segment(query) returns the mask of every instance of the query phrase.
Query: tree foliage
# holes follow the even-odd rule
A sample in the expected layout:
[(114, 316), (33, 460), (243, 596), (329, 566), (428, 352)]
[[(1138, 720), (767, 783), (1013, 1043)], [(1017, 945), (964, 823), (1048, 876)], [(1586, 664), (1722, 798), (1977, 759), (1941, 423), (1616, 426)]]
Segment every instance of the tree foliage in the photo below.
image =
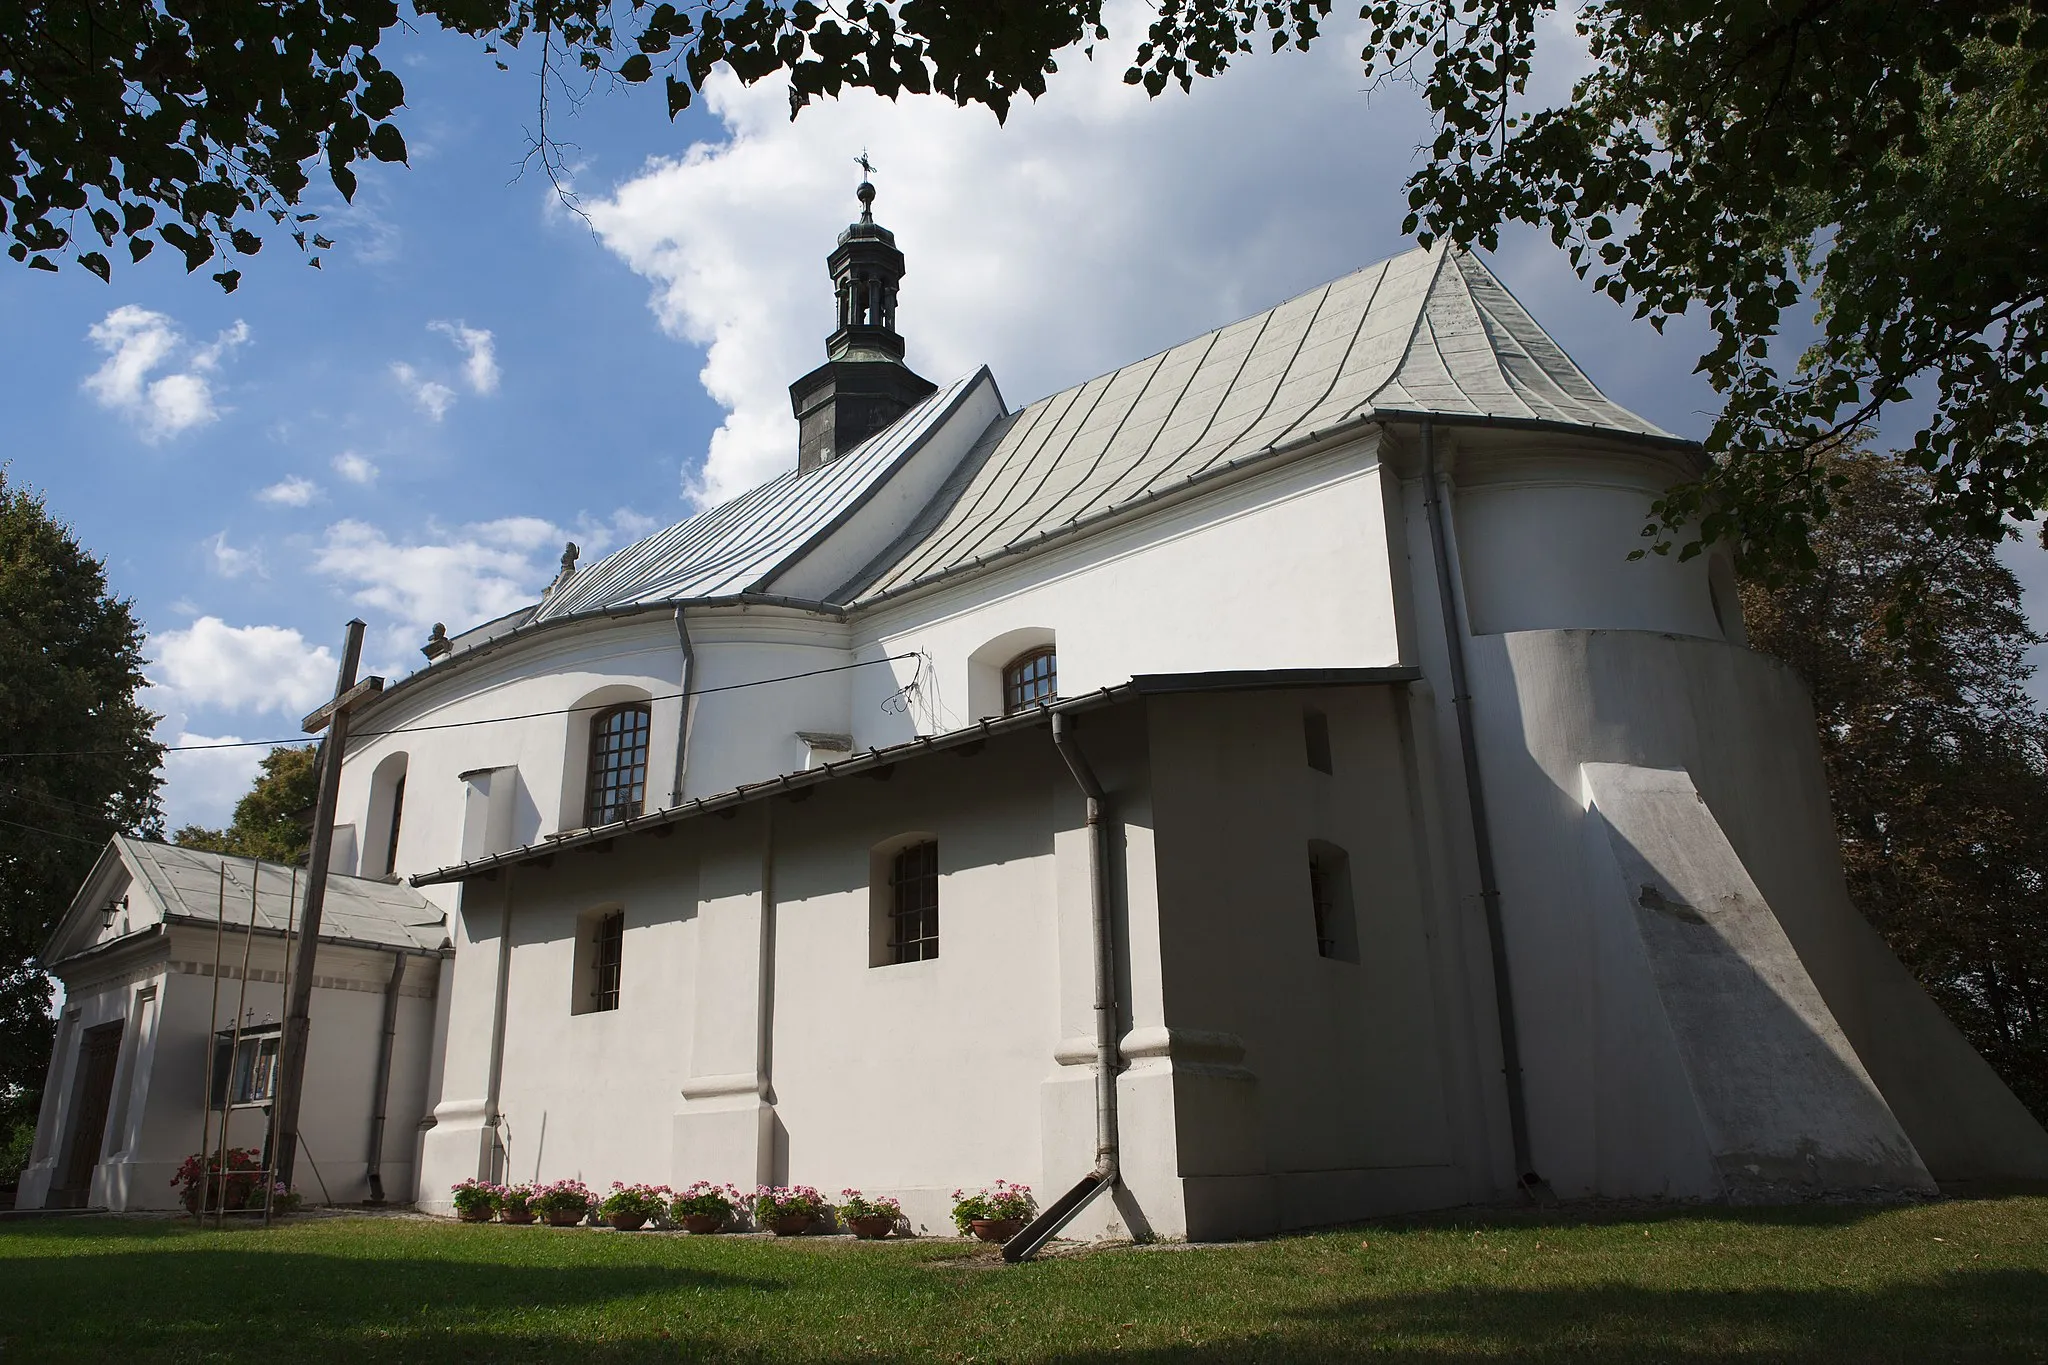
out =
[(2048, 819), (2048, 716), (2027, 696), (2025, 650), (2042, 640), (2026, 623), (2017, 582), (1984, 540), (1926, 524), (1934, 482), (1907, 460), (1856, 451), (1821, 455), (1818, 466), (1835, 484), (1836, 513), (1811, 538), (1811, 561), (1744, 583), (1743, 602), (1752, 644), (1791, 663), (1811, 688), (1852, 898), (1951, 1018), (2037, 1116), (2048, 1122)]
[[(1766, 563), (1785, 563), (1833, 497), (1815, 454), (1865, 428), (1887, 407), (1916, 397), (1928, 405), (1911, 459), (1931, 476), (1927, 513), (1984, 537), (2048, 502), (2048, 261), (2039, 229), (2048, 207), (2048, 0), (1584, 0), (1362, 0), (1367, 77), (1414, 81), (1433, 115), (1437, 134), (1406, 188), (1416, 236), (1491, 247), (1510, 222), (1546, 228), (1591, 285), (1657, 326), (1694, 308), (1706, 312), (1714, 340), (1700, 367), (1726, 400), (1709, 440), (1712, 472), (1661, 501), (1647, 550), (1685, 555), (1726, 536)], [(401, 12), (388, 0), (26, 0), (0, 12), (0, 208), (16, 259), (49, 269), (65, 254), (105, 278), (117, 242), (136, 260), (163, 241), (195, 269), (225, 253), (251, 254), (280, 229), (317, 251), (299, 204), (318, 170), (346, 197), (363, 160), (403, 160), (402, 81), (374, 52)], [(1001, 119), (1017, 96), (1040, 97), (1060, 56), (1111, 40), (1100, 0), (661, 0), (414, 0), (417, 16), (480, 39), (500, 63), (522, 48), (541, 70), (542, 157), (551, 73), (636, 85), (661, 78), (672, 118), (721, 66), (745, 81), (786, 79), (793, 109), (850, 87), (984, 105)], [(1156, 95), (1218, 74), (1255, 48), (1307, 47), (1324, 34), (1335, 0), (1158, 0), (1125, 77)], [(1529, 94), (1541, 27), (1568, 13), (1592, 59), (1566, 101), (1543, 108)], [(1788, 309), (1817, 305), (1823, 337), (1791, 365), (1772, 351)]]
[(235, 856), (293, 865), (303, 864), (310, 850), (311, 824), (308, 815), (316, 803), (318, 791), (317, 747), (311, 746), (282, 746), (269, 750), (251, 790), (238, 801), (229, 826), (219, 831), (188, 825), (177, 829), (172, 839), (179, 845)]
[(0, 1115), (31, 1103), (40, 1089), (50, 1047), (50, 981), (34, 959), (108, 840), (116, 832), (156, 833), (161, 822), (157, 799), (162, 748), (150, 735), (158, 718), (140, 705), (143, 632), (128, 601), (110, 595), (102, 563), (82, 550), (70, 530), (53, 518), (41, 497), (10, 483), (0, 467)]

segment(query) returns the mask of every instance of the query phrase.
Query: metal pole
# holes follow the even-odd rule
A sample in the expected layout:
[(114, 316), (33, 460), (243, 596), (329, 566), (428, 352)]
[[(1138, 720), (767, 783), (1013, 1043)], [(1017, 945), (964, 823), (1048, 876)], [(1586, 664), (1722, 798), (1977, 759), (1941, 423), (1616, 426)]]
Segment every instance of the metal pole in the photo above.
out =
[(260, 861), (252, 859), (252, 881), (249, 919), (246, 931), (237, 1006), (232, 1029), (219, 1145), (223, 1187), (222, 1197), (216, 1211), (216, 1227), (220, 1226), (224, 1218), (228, 1144), (233, 1102), (233, 1090), (246, 1003), (248, 977), (258, 905), (258, 883), (260, 879)]
[(202, 1180), (201, 1196), (195, 1216), (202, 1218), (206, 1208), (206, 1195), (209, 1182), (206, 1164), (212, 1145), (210, 1125), (214, 1052), (214, 1031), (217, 1018), (220, 967), (224, 918), (226, 868), (224, 857), (220, 867), (217, 897), (216, 944), (214, 959), (212, 995), (208, 1027), (205, 1033), (205, 1057), (202, 1102), (202, 1140), (198, 1150)]
[[(269, 1107), (265, 1146), (265, 1227), (269, 1226), (273, 1216), (274, 1190), (277, 1183), (276, 1151), (277, 1141), (277, 1079), (274, 1075), (272, 1087), (272, 1102)], [(297, 899), (298, 867), (292, 869), (288, 895), (281, 976), (280, 1017), (288, 1007), (290, 990), (293, 931)], [(280, 1067), (282, 1058), (280, 1037)]]
[[(307, 1053), (311, 995), (338, 798), (338, 786), (346, 748), (349, 714), (346, 706), (337, 708), (322, 747), (319, 788), (307, 875), (307, 888), (290, 993), (290, 1003), (281, 1041), (281, 1070), (278, 1103), (278, 1179), (289, 1187), (292, 1181), (299, 1138), (299, 1114)], [(355, 686), (365, 629), (362, 620), (349, 621), (336, 692), (337, 700)]]

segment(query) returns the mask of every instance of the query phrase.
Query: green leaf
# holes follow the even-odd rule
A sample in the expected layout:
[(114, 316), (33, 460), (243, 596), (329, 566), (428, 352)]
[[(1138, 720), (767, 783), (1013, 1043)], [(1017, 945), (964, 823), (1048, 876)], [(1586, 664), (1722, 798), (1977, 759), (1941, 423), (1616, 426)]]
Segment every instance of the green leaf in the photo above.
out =
[(635, 53), (628, 57), (619, 67), (619, 75), (626, 81), (634, 83), (644, 82), (652, 76), (652, 61), (645, 53)]
[(403, 138), (395, 124), (383, 123), (374, 128), (368, 140), (368, 150), (376, 160), (387, 163), (404, 162), (408, 156)]

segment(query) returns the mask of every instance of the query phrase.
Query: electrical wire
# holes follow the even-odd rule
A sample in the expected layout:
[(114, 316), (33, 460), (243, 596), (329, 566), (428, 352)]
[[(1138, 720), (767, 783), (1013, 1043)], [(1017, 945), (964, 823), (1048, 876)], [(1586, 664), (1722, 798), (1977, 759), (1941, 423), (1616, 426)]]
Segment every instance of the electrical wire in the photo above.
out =
[[(468, 727), (606, 709), (616, 702), (604, 702), (509, 715), (352, 732), (350, 740)], [(689, 695), (700, 696), (827, 675), (879, 664), (919, 658), (919, 653), (911, 652), (764, 679), (695, 689)], [(291, 738), (160, 746), (163, 753), (174, 753), (259, 747), (301, 746), (314, 742), (300, 736)], [(64, 758), (126, 753), (128, 750), (86, 750), (78, 751), (25, 751), (0, 754), (0, 759), (33, 758)], [(652, 695), (644, 699), (651, 702), (678, 699), (686, 694), (681, 691)]]

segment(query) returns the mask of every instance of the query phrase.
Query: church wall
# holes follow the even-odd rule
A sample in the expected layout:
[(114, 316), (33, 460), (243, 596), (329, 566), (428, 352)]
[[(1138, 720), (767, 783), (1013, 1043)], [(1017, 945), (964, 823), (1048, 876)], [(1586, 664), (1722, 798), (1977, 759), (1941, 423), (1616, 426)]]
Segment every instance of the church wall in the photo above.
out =
[(856, 747), (902, 742), (915, 732), (954, 729), (1001, 709), (971, 678), (969, 658), (987, 642), (1020, 629), (1045, 628), (1056, 636), (1060, 695), (1073, 697), (1147, 673), (1240, 669), (1385, 666), (1403, 663), (1375, 442), (1367, 440), (1280, 467), (1118, 529), (1104, 530), (1062, 550), (1021, 557), (1001, 570), (864, 612), (853, 621), (857, 658), (921, 650), (932, 661), (913, 707), (890, 709), (887, 699), (915, 676), (910, 663), (856, 672), (851, 686)]
[[(1180, 1101), (1180, 1160), (1188, 1191), (1191, 1236), (1240, 1235), (1462, 1201), (1473, 1196), (1446, 1097), (1459, 1038), (1439, 1027), (1447, 984), (1432, 941), (1440, 932), (1422, 848), (1399, 688), (1368, 688), (1159, 696), (1148, 700), (1158, 806), (1160, 917), (1167, 1017)], [(1332, 956), (1320, 956), (1308, 866), (1312, 849), (1335, 886)], [(1327, 720), (1331, 773), (1311, 767), (1304, 732), (1309, 709)]]
[(1487, 799), (1495, 815), (1496, 842), (1537, 1169), (1560, 1195), (1656, 1193), (1698, 1193), (1683, 1174), (1698, 1162), (1677, 1140), (1616, 1163), (1617, 1133), (1658, 1127), (1652, 1115), (1633, 1112), (1602, 1076), (1616, 1061), (1614, 1021), (1630, 1017), (1629, 984), (1602, 974), (1602, 906), (1580, 832), (1587, 815), (1581, 764), (1616, 763), (1686, 772), (1863, 1066), (1937, 1181), (2048, 1176), (2048, 1138), (1904, 972), (1846, 897), (1810, 710), (1796, 678), (1781, 664), (1736, 646), (1664, 634), (1622, 631), (1542, 631), (1478, 637), (1470, 646)]
[[(781, 608), (752, 606), (692, 609), (687, 618), (698, 672), (684, 798), (708, 796), (807, 767), (808, 751), (798, 732), (844, 735), (850, 730), (848, 673), (818, 673), (850, 664), (847, 627), (836, 621)], [(650, 794), (649, 808), (669, 804), (667, 785)], [(782, 677), (790, 680), (751, 686)]]
[[(359, 718), (355, 729), (368, 737), (352, 741), (341, 784), (337, 824), (350, 828), (352, 838), (337, 841), (365, 851), (381, 847), (382, 830), (373, 831), (372, 775), (382, 761), (400, 751), (407, 755), (406, 794), (395, 869), (401, 877), (461, 862), (464, 809), (463, 772), (516, 766), (518, 786), (511, 828), (514, 845), (530, 843), (561, 828), (565, 814), (579, 819), (585, 772), (573, 763), (571, 725), (587, 727), (592, 713), (558, 714), (589, 699), (629, 693), (670, 698), (681, 690), (680, 650), (672, 617), (655, 612), (649, 616), (571, 626), (476, 661), (449, 667), (445, 677), (412, 684), (412, 690)], [(679, 700), (653, 702), (648, 775), (649, 809), (665, 804), (673, 780)], [(453, 889), (428, 887), (424, 893), (452, 907)], [(464, 723), (536, 712), (548, 713), (521, 720), (475, 725)], [(345, 873), (381, 874), (383, 865), (359, 869), (352, 863), (335, 870)]]

